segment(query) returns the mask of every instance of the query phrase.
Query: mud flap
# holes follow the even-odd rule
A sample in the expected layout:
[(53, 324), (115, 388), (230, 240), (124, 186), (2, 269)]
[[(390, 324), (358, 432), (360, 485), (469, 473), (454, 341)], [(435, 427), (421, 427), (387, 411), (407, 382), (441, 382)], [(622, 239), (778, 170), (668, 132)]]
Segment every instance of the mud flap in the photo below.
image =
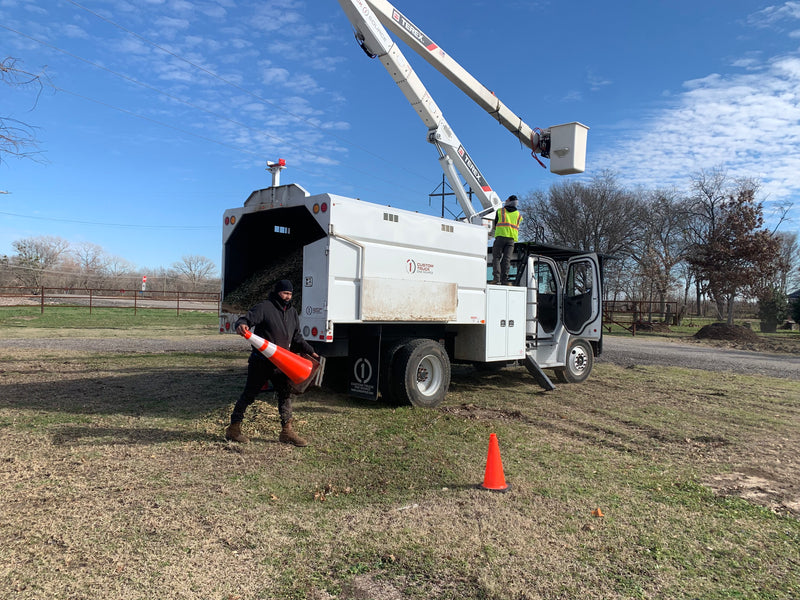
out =
[(355, 397), (374, 401), (378, 399), (379, 387), (380, 355), (381, 341), (381, 325), (369, 325), (361, 328), (358, 336), (351, 337), (349, 345), (350, 367), (350, 376), (349, 395)]
[(555, 386), (537, 363), (532, 359), (530, 355), (526, 355), (524, 362), (525, 366), (530, 374), (543, 389), (547, 391), (555, 390)]

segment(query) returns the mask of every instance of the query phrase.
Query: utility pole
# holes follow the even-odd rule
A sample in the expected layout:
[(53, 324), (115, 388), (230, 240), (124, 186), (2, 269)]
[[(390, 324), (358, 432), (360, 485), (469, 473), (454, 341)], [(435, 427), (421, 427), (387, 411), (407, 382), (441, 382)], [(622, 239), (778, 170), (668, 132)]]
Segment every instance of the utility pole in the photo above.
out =
[[(445, 218), (445, 210), (456, 219), (463, 217), (463, 210), (456, 214), (445, 207), (445, 198), (448, 196), (453, 196), (457, 195), (453, 191), (444, 173), (442, 176), (442, 183), (438, 185), (429, 195), (429, 207), (430, 205), (430, 198), (437, 197), (441, 197), (441, 217)], [(471, 188), (467, 188), (467, 195), (471, 202), (473, 194)], [(448, 189), (452, 191), (447, 192)]]

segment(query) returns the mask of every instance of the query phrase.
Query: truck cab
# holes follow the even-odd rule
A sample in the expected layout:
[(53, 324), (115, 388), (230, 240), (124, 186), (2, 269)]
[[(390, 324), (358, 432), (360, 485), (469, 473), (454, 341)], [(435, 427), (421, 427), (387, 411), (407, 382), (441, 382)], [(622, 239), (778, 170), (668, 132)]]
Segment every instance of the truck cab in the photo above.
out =
[(574, 383), (586, 380), (591, 370), (594, 357), (602, 353), (602, 298), (603, 256), (574, 249), (531, 242), (516, 243), (512, 264), (512, 280), (514, 284), (527, 287), (528, 304), (526, 315), (526, 348), (541, 368), (552, 368), (561, 383)]

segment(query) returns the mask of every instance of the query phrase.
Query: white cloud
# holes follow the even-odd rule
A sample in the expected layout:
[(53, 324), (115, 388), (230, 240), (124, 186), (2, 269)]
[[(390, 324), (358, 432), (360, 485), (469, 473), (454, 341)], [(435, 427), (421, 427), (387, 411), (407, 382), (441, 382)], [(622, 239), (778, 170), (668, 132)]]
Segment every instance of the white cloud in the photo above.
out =
[(622, 142), (613, 152), (602, 150), (594, 160), (598, 168), (611, 168), (620, 173), (621, 178), (647, 187), (682, 186), (700, 170), (723, 165), (733, 177), (754, 176), (761, 178), (764, 191), (775, 201), (800, 193), (800, 111), (800, 57), (786, 56), (774, 60), (749, 73), (729, 75), (714, 74), (684, 83), (685, 90), (671, 106), (656, 113), (638, 129), (622, 135)]
[(224, 19), (227, 15), (227, 11), (224, 7), (217, 5), (203, 5), (197, 8), (203, 14), (214, 19)]
[(32, 13), (40, 15), (47, 15), (48, 11), (44, 8), (33, 4), (24, 4), (24, 9)]
[(289, 29), (303, 23), (303, 18), (301, 14), (298, 10), (302, 4), (293, 0), (273, 0), (261, 3), (256, 8), (255, 13), (251, 21), (251, 25), (254, 29), (264, 31), (283, 31)]
[(154, 23), (157, 27), (167, 29), (186, 29), (190, 26), (188, 20), (170, 17), (158, 17)]
[(589, 86), (592, 91), (596, 91), (605, 86), (609, 85), (613, 82), (606, 78), (600, 76), (590, 71), (587, 75), (587, 82)]
[(117, 51), (124, 55), (129, 54), (138, 55), (142, 55), (142, 56), (150, 54), (152, 50), (151, 46), (146, 44), (137, 38), (125, 37), (119, 40), (114, 46)]
[(269, 85), (273, 85), (286, 83), (288, 81), (290, 73), (287, 69), (275, 67), (267, 67), (262, 70), (261, 79), (264, 84)]
[(194, 11), (195, 7), (192, 3), (185, 0), (170, 0), (169, 5), (170, 9), (179, 12), (190, 12)]
[(755, 13), (749, 17), (748, 22), (754, 26), (769, 27), (782, 23), (787, 19), (800, 19), (800, 2), (796, 1), (788, 1), (781, 5), (771, 6), (765, 8)]
[(64, 33), (67, 37), (74, 38), (87, 39), (90, 37), (86, 31), (82, 28), (78, 26), (70, 24), (61, 26), (61, 32)]
[(285, 83), (287, 88), (305, 94), (311, 94), (319, 92), (322, 88), (318, 85), (315, 79), (309, 75), (301, 73), (296, 73), (291, 75)]

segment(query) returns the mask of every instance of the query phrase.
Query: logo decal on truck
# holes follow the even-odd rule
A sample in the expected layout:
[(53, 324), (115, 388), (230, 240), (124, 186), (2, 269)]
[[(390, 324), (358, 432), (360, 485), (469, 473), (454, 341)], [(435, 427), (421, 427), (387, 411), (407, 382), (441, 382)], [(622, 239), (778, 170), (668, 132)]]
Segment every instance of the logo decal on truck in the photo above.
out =
[(406, 17), (396, 9), (393, 9), (392, 15), (392, 19), (398, 23), (414, 38), (416, 42), (425, 47), (427, 50), (432, 51), (439, 47), (421, 31)]
[(356, 382), (361, 385), (367, 384), (372, 377), (373, 371), (371, 362), (365, 358), (360, 358), (355, 361), (353, 376)]
[(406, 262), (406, 269), (409, 274), (421, 273), (428, 274), (433, 274), (434, 270), (434, 265), (431, 263), (426, 263), (418, 262), (412, 259), (408, 259)]

